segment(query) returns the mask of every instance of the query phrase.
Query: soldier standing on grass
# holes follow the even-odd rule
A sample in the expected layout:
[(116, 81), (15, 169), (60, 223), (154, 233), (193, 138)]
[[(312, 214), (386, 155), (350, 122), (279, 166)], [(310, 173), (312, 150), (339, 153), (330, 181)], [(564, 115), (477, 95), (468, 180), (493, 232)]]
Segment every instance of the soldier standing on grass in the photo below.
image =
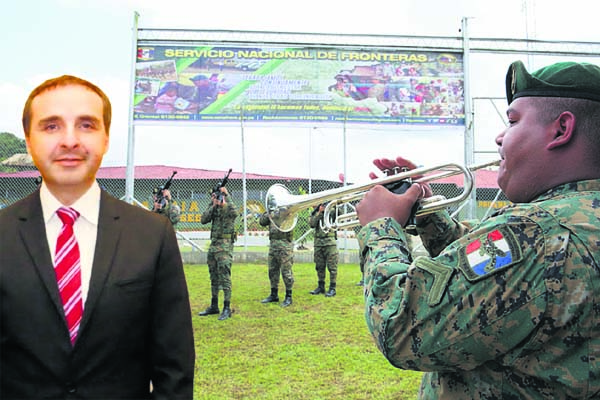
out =
[(202, 214), (201, 223), (205, 224), (212, 222), (210, 239), (211, 241), (207, 258), (211, 284), (211, 305), (205, 310), (197, 315), (204, 316), (215, 314), (219, 314), (218, 299), (219, 290), (223, 290), (224, 298), (223, 311), (217, 320), (225, 320), (231, 317), (232, 311), (230, 306), (231, 294), (232, 290), (231, 283), (231, 268), (233, 257), (233, 248), (235, 240), (235, 223), (238, 213), (232, 200), (229, 198), (227, 189), (221, 186), (220, 190), (223, 195), (220, 200), (214, 193), (210, 195), (212, 201), (206, 212)]
[(288, 232), (283, 232), (276, 228), (271, 222), (266, 212), (261, 215), (259, 222), (260, 226), (269, 226), (269, 238), (268, 271), (271, 290), (271, 294), (260, 302), (264, 303), (279, 302), (278, 292), (279, 278), (280, 274), (285, 286), (286, 292), (285, 298), (281, 305), (282, 307), (286, 307), (292, 304), (292, 291), (294, 280), (293, 271), (292, 271), (294, 251), (293, 242), (293, 229)]
[[(338, 258), (337, 235), (335, 230), (324, 231), (321, 226), (324, 214), (324, 205), (318, 205), (314, 210), (310, 217), (309, 222), (310, 227), (314, 229), (314, 256), (315, 268), (317, 272), (318, 282), (318, 287), (309, 293), (315, 295), (324, 293), (326, 297), (332, 297), (336, 295), (336, 283)], [(326, 267), (329, 271), (330, 277), (330, 283), (329, 290), (325, 294)]]

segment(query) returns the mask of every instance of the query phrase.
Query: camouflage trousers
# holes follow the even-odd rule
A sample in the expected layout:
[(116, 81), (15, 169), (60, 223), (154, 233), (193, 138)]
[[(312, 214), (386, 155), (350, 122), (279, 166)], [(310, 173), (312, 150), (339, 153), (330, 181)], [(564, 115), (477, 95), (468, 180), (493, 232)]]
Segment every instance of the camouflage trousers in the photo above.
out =
[(229, 246), (220, 246), (216, 249), (210, 248), (207, 256), (207, 260), (211, 285), (211, 296), (214, 298), (218, 297), (219, 290), (223, 290), (224, 296), (224, 301), (230, 301), (232, 288), (231, 281), (231, 269), (233, 257), (233, 244), (229, 244)]
[(290, 243), (289, 247), (285, 248), (274, 248), (271, 246), (268, 256), (268, 272), (271, 289), (278, 289), (279, 284), (280, 274), (286, 290), (292, 290), (294, 279), (292, 268), (293, 264), (293, 245)]
[(324, 282), (326, 277), (326, 268), (329, 272), (330, 276), (330, 284), (334, 285), (336, 284), (338, 265), (338, 250), (337, 245), (331, 245), (329, 246), (315, 246), (314, 251), (314, 256), (315, 268), (319, 282)]

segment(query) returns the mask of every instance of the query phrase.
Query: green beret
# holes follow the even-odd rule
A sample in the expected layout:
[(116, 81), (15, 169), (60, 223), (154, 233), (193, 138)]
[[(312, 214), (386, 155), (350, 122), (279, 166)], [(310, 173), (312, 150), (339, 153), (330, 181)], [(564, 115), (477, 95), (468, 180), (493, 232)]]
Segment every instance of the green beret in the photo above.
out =
[(506, 78), (506, 96), (509, 105), (515, 99), (521, 97), (561, 97), (586, 99), (600, 102), (600, 66), (588, 63), (562, 62), (553, 64), (542, 68), (530, 74), (526, 69), (525, 65), (520, 61), (515, 61), (509, 67)]

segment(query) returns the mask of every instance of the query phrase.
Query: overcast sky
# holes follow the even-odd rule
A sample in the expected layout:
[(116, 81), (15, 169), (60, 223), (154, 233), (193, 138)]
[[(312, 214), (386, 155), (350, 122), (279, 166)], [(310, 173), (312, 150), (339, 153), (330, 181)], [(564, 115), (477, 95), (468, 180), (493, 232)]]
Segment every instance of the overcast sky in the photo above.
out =
[[(216, 2), (177, 0), (17, 0), (4, 2), (0, 27), (0, 51), (2, 55), (2, 74), (0, 78), (0, 131), (9, 131), (22, 137), (20, 118), (23, 104), (29, 92), (45, 79), (64, 74), (73, 74), (90, 80), (104, 89), (113, 102), (113, 126), (111, 132), (111, 147), (103, 165), (124, 165), (126, 160), (134, 11), (139, 12), (139, 28), (165, 28), (330, 33), (409, 35), (418, 36), (460, 36), (461, 18), (468, 16), (470, 37), (530, 38), (548, 40), (600, 42), (596, 10), (589, 10), (594, 3), (587, 0), (508, 0), (500, 1), (478, 0), (401, 0), (370, 3), (328, 0), (306, 0), (294, 3), (270, 0)], [(226, 140), (210, 151), (202, 147), (202, 134), (215, 132), (198, 127), (199, 142), (188, 140), (185, 133), (163, 127), (136, 127), (136, 164), (172, 164), (178, 160), (196, 168), (226, 169), (229, 164), (239, 171), (241, 150), (230, 144), (239, 140), (239, 129), (218, 131)], [(446, 134), (442, 139), (429, 131), (409, 133), (399, 140), (386, 134), (378, 135), (375, 142), (349, 138), (349, 156), (363, 154), (394, 157), (408, 147), (429, 148), (434, 150), (416, 156), (417, 161), (430, 162), (435, 159), (462, 151), (462, 130)], [(246, 157), (264, 158), (274, 151), (283, 154), (290, 165), (303, 163), (290, 157), (304, 154), (310, 128), (292, 130), (302, 144), (296, 144), (276, 133), (269, 146), (250, 150)], [(490, 62), (474, 58), (475, 67), (489, 69), (489, 78), (482, 89), (472, 95), (503, 97), (504, 73), (515, 55), (492, 58)], [(145, 146), (162, 138), (166, 130), (174, 133), (170, 143), (181, 152), (179, 158), (157, 161), (155, 154), (147, 155)], [(313, 129), (313, 143), (321, 143), (310, 157), (327, 158), (329, 140), (333, 137), (339, 144), (341, 129)], [(339, 148), (330, 169), (315, 162), (307, 173), (331, 178), (341, 170)], [(245, 165), (249, 172), (306, 175), (306, 166), (299, 170), (275, 168), (271, 172), (263, 164), (250, 162)], [(231, 160), (221, 155), (216, 161), (211, 156), (221, 152), (230, 153)], [(487, 143), (497, 132), (482, 135)], [(497, 126), (503, 126), (499, 116)]]

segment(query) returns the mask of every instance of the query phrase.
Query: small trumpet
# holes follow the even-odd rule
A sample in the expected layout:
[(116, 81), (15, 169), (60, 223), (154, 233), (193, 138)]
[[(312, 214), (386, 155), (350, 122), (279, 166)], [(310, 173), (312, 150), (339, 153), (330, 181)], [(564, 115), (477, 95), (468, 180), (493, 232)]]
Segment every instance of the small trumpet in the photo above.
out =
[(408, 180), (414, 183), (427, 183), (439, 179), (462, 174), (464, 178), (464, 184), (463, 191), (458, 195), (449, 199), (438, 195), (427, 198), (420, 201), (417, 216), (423, 215), (439, 211), (451, 205), (463, 202), (469, 197), (473, 187), (473, 171), (499, 165), (500, 160), (475, 165), (468, 168), (454, 163), (449, 163), (434, 167), (422, 167), (394, 175), (386, 176), (365, 183), (346, 186), (306, 195), (293, 195), (284, 185), (278, 184), (272, 185), (268, 190), (266, 195), (265, 204), (271, 223), (283, 232), (289, 232), (294, 228), (297, 222), (298, 213), (304, 209), (326, 203), (323, 228), (335, 230), (359, 225), (358, 217), (355, 211), (344, 214), (337, 214), (337, 210), (346, 203), (354, 210), (351, 202), (362, 199), (367, 191), (377, 185), (383, 185)]

